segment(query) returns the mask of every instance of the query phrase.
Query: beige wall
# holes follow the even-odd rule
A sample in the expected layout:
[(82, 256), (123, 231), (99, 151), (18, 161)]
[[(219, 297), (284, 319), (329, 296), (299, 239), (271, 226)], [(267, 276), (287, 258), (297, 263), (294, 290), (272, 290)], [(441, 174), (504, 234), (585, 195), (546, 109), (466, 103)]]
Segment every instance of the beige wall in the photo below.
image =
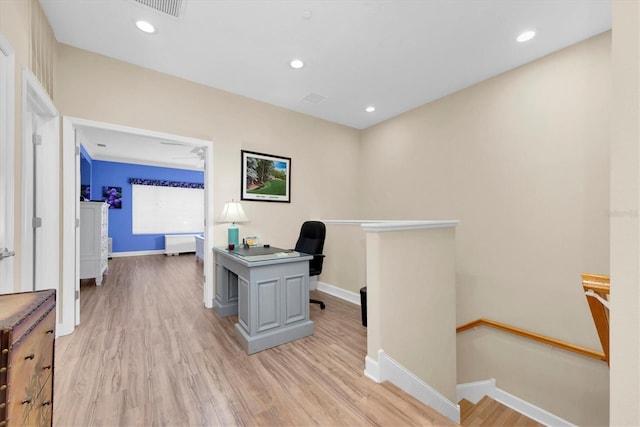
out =
[[(354, 200), (359, 159), (359, 133), (355, 130), (276, 107), (64, 45), (59, 45), (56, 72), (56, 104), (62, 115), (203, 139), (214, 142), (214, 217), (220, 214), (224, 202), (240, 196), (240, 149), (292, 157), (292, 203), (242, 202), (251, 222), (240, 225), (240, 235), (257, 234), (263, 242), (276, 246), (293, 247), (302, 221), (312, 218), (353, 217), (356, 207)], [(218, 245), (226, 242), (226, 225), (218, 225), (215, 238)]]
[[(462, 219), (456, 231), (458, 278), (458, 324), (484, 316), (596, 349), (599, 345), (578, 280), (582, 271), (609, 273), (609, 221), (610, 37), (607, 33), (407, 113), (362, 132), (318, 120), (66, 46), (57, 46), (54, 102), (60, 114), (215, 141), (215, 213), (227, 199), (238, 198), (240, 148), (293, 157), (293, 204), (244, 203), (252, 223), (241, 225), (241, 234), (259, 234), (265, 242), (287, 247), (294, 243), (298, 228), (289, 226), (308, 218)], [(628, 313), (638, 313), (637, 271), (622, 273), (628, 284), (613, 300), (625, 308), (612, 317), (612, 419), (617, 425), (638, 423), (638, 345), (638, 321)], [(29, 66), (30, 3), (23, 0), (0, 0), (0, 31), (16, 51), (16, 176), (20, 177), (21, 104), (22, 67)], [(559, 415), (572, 414), (577, 406), (608, 412), (602, 367), (596, 367), (593, 383), (581, 385), (583, 392), (561, 408)], [(612, 218), (612, 258), (630, 248), (637, 252), (637, 218), (628, 225), (635, 234), (625, 237), (626, 228), (615, 234)], [(515, 395), (530, 396), (524, 384), (511, 384), (512, 357), (490, 374)], [(631, 16), (629, 28), (637, 31), (638, 9), (632, 2), (615, 2), (614, 26)], [(630, 174), (638, 178), (637, 143), (613, 152), (612, 168), (631, 158)], [(626, 187), (626, 170), (612, 180), (612, 200), (637, 190), (637, 181)], [(462, 365), (460, 382), (483, 375), (491, 364)], [(637, 45), (619, 43), (620, 53), (637, 62)], [(20, 230), (20, 179), (15, 188), (15, 230)], [(497, 356), (489, 342), (466, 342), (489, 356)], [(553, 369), (547, 375), (562, 380), (561, 363), (551, 362)], [(217, 226), (216, 242), (223, 243), (225, 226)], [(637, 126), (637, 116), (626, 125), (632, 134)], [(16, 248), (19, 253), (20, 237), (16, 231)], [(638, 75), (635, 68), (623, 79)], [(532, 401), (540, 398), (534, 387)], [(545, 385), (550, 398), (556, 394)], [(637, 269), (637, 257), (629, 265)]]
[[(609, 232), (610, 38), (609, 32), (394, 118), (362, 132), (362, 185), (365, 189), (359, 216), (387, 219), (460, 219), (456, 234), (457, 325), (485, 317), (597, 350), (600, 346), (580, 283), (580, 272), (609, 273)], [(579, 407), (594, 407), (606, 418), (608, 410), (608, 386), (605, 375), (592, 376), (586, 392), (573, 387), (580, 399), (568, 400), (556, 393), (546, 378), (538, 382), (512, 381), (516, 371), (530, 369), (514, 358), (512, 363), (496, 365), (490, 374), (502, 388), (518, 396), (530, 396), (531, 402), (543, 405), (551, 398), (563, 402), (556, 414), (585, 425), (588, 420), (575, 418)], [(464, 354), (459, 361), (459, 382), (476, 381), (489, 372), (476, 364), (476, 370), (465, 369)], [(563, 381), (562, 364), (549, 362), (545, 367), (556, 381)], [(501, 348), (483, 347), (483, 351), (500, 357)], [(607, 372), (606, 363), (600, 369)]]
[(400, 231), (367, 232), (366, 244), (367, 250), (367, 304), (371, 303), (372, 312), (368, 319), (368, 357), (378, 361), (378, 351), (382, 350), (412, 373), (452, 402), (456, 404), (456, 357), (455, 310), (456, 299), (455, 290), (455, 227), (420, 229)]
[(640, 6), (638, 2), (613, 1), (613, 23), (614, 27), (612, 49), (613, 91), (611, 161), (611, 326), (611, 413), (610, 424), (616, 426), (640, 426), (640, 332), (640, 274), (639, 270), (640, 250), (640, 225), (638, 216), (640, 211), (640, 151), (638, 147), (640, 138)]
[(319, 280), (328, 284), (359, 295), (360, 288), (366, 286), (366, 236), (363, 231), (360, 223), (348, 224), (333, 224), (327, 221), (324, 253), (327, 255), (323, 263), (323, 270)]

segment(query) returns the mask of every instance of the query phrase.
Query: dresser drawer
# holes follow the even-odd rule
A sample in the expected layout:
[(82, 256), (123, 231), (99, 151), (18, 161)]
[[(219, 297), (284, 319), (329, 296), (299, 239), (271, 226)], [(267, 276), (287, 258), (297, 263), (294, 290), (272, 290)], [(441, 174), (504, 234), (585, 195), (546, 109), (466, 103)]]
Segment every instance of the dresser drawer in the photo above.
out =
[(52, 398), (52, 377), (49, 377), (42, 390), (39, 396), (28, 404), (29, 409), (24, 420), (23, 426), (52, 426), (52, 409), (53, 405)]
[(47, 381), (51, 381), (51, 373), (53, 369), (53, 348), (55, 335), (54, 331), (55, 323), (55, 309), (52, 309), (46, 317), (34, 327), (32, 331), (14, 346), (10, 355), (8, 374), (8, 420), (19, 419), (25, 415), (25, 410), (30, 407), (39, 395)]

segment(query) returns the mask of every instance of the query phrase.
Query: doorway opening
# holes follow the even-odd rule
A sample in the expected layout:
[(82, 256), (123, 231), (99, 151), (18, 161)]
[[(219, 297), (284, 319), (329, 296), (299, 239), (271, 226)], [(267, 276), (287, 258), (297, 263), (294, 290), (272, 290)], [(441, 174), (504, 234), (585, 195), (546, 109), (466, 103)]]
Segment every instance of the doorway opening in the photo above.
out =
[[(65, 171), (74, 171), (63, 175), (64, 198), (63, 217), (63, 274), (64, 322), (60, 335), (70, 334), (80, 322), (79, 235), (79, 226), (81, 191), (80, 178), (80, 138), (76, 136), (85, 134), (90, 130), (125, 134), (133, 138), (142, 138), (153, 140), (158, 144), (187, 146), (200, 154), (204, 163), (204, 185), (205, 189), (204, 212), (204, 248), (213, 248), (213, 142), (204, 140), (111, 124), (70, 117), (63, 117), (63, 167)], [(213, 299), (212, 254), (205, 250), (203, 260), (204, 275), (203, 280), (203, 302), (206, 307), (212, 307)], [(124, 154), (121, 159), (116, 161), (127, 162)]]

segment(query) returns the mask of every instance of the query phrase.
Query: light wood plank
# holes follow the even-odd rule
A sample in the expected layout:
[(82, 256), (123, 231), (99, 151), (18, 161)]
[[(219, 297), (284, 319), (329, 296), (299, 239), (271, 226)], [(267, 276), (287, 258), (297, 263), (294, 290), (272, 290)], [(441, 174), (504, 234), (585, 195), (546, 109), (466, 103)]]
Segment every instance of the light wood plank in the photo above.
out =
[(82, 323), (72, 335), (59, 338), (56, 345), (54, 425), (58, 426), (199, 425), (389, 425), (456, 425), (391, 384), (377, 384), (363, 376), (366, 348), (366, 329), (361, 324), (360, 307), (318, 292), (312, 293), (328, 305), (325, 311), (311, 304), (311, 318), (315, 323), (315, 335), (248, 356), (235, 340), (234, 325), (237, 317), (221, 318), (202, 304), (202, 263), (194, 263), (194, 255), (154, 256), (115, 258), (109, 261), (109, 274), (101, 288), (86, 280), (81, 284)]

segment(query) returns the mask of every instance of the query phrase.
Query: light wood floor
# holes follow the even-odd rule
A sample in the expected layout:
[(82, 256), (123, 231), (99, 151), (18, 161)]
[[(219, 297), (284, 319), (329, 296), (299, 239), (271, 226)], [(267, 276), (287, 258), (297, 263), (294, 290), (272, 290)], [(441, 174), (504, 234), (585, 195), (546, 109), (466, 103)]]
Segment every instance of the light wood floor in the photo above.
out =
[(367, 329), (361, 325), (359, 307), (317, 292), (312, 292), (328, 305), (322, 312), (317, 305), (311, 305), (311, 318), (315, 323), (315, 332), (312, 336), (249, 356), (243, 351), (235, 340), (233, 327), (237, 317), (221, 318), (202, 304), (202, 265), (192, 254), (173, 257), (158, 255), (113, 259), (109, 261), (109, 273), (101, 288), (89, 283), (81, 286), (81, 324), (73, 334), (58, 339), (56, 343), (55, 368), (54, 426), (152, 426), (206, 425), (289, 426), (317, 425), (332, 426), (372, 425), (389, 426), (429, 425), (456, 425), (447, 419), (390, 384), (377, 384), (363, 376)]

